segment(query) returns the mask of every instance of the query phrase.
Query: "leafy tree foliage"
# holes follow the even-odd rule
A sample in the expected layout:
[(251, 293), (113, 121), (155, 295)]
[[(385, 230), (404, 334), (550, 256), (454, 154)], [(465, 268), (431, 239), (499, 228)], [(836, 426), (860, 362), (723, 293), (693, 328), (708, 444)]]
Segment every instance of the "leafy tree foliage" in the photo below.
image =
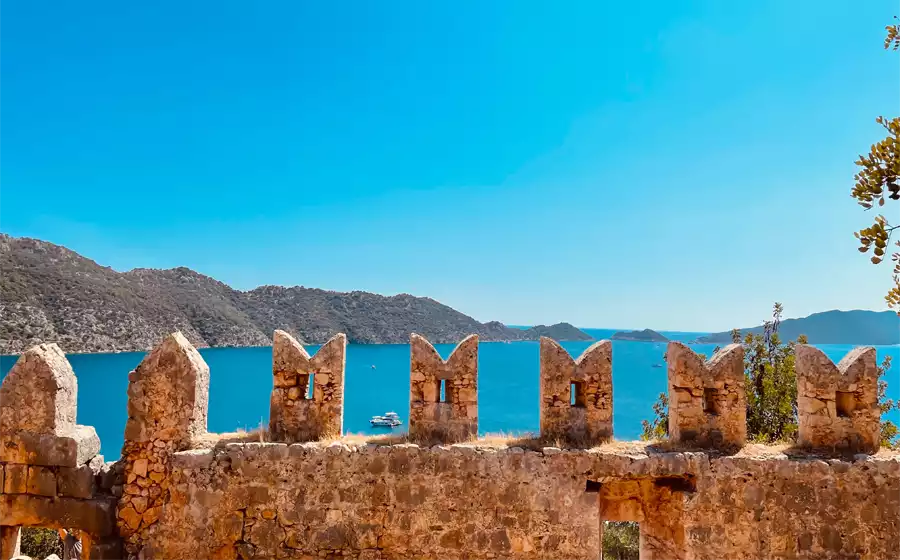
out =
[[(744, 364), (746, 383), (747, 415), (747, 429), (749, 438), (756, 441), (769, 442), (793, 439), (797, 432), (796, 379), (794, 368), (794, 347), (796, 343), (804, 344), (808, 341), (803, 335), (795, 342), (781, 343), (778, 332), (784, 307), (779, 302), (774, 305), (772, 320), (764, 322), (763, 334), (747, 334), (743, 341), (745, 352)], [(732, 331), (733, 340), (740, 343), (740, 331)]]
[(602, 558), (610, 560), (637, 560), (639, 557), (639, 527), (637, 522), (604, 522), (602, 538)]
[(62, 558), (63, 552), (62, 542), (57, 531), (52, 529), (39, 527), (23, 527), (21, 530), (21, 554), (31, 558), (42, 559), (54, 554)]
[[(896, 402), (886, 397), (887, 382), (883, 378), (890, 369), (891, 363), (891, 356), (886, 356), (879, 368), (878, 395), (878, 400), (882, 415), (882, 417), (891, 410), (896, 408), (900, 411), (900, 402)], [(894, 448), (900, 447), (900, 431), (896, 425), (892, 422), (887, 420), (882, 420), (881, 427), (881, 445), (885, 447)]]
[[(782, 343), (778, 335), (783, 309), (781, 303), (775, 303), (772, 320), (765, 322), (763, 334), (747, 334), (742, 341), (740, 331), (732, 330), (732, 342), (744, 344), (745, 353), (744, 362), (746, 386), (748, 440), (769, 443), (781, 441), (791, 442), (795, 440), (797, 431), (796, 378), (794, 367), (794, 349), (796, 344), (807, 344), (806, 336), (800, 335), (796, 341)], [(653, 407), (654, 416), (651, 421), (643, 420), (641, 440), (664, 440), (668, 434), (668, 400), (666, 394), (661, 393)], [(900, 409), (900, 403), (886, 397), (887, 382), (883, 379), (891, 367), (891, 357), (887, 355), (879, 366), (878, 401), (883, 415), (893, 409)], [(889, 420), (881, 420), (881, 445), (888, 447), (900, 447), (900, 429)]]
[[(875, 120), (888, 131), (885, 139), (871, 146), (869, 154), (860, 156), (855, 164), (861, 168), (854, 177), (856, 182), (850, 194), (867, 210), (872, 209), (875, 205), (884, 206), (886, 197), (895, 201), (900, 200), (900, 117), (890, 119), (879, 115)], [(872, 225), (859, 231), (854, 234), (860, 242), (859, 251), (865, 253), (872, 251), (871, 263), (879, 264), (884, 260), (891, 235), (900, 225), (891, 225), (883, 214), (874, 218)], [(895, 252), (890, 256), (893, 263), (893, 285), (885, 297), (888, 307), (900, 309), (900, 252)], [(886, 27), (887, 35), (883, 47), (897, 52), (900, 47), (900, 25), (890, 25)], [(900, 240), (895, 245), (900, 246)]]
[(650, 421), (646, 420), (642, 420), (642, 429), (641, 440), (658, 440), (665, 439), (668, 434), (668, 398), (666, 393), (660, 393), (657, 400), (653, 405), (654, 418)]

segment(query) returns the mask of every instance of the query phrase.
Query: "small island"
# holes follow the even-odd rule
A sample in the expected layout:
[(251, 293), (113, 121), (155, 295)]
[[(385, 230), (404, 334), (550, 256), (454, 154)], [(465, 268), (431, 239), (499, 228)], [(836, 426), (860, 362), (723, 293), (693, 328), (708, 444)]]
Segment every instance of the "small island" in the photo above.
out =
[(549, 326), (540, 325), (529, 328), (524, 331), (526, 340), (536, 340), (543, 336), (559, 341), (581, 341), (592, 340), (591, 336), (570, 324), (563, 322)]
[(657, 332), (650, 329), (643, 329), (645, 330), (633, 331), (621, 331), (616, 333), (611, 336), (611, 340), (635, 341), (642, 342), (668, 342), (669, 339)]

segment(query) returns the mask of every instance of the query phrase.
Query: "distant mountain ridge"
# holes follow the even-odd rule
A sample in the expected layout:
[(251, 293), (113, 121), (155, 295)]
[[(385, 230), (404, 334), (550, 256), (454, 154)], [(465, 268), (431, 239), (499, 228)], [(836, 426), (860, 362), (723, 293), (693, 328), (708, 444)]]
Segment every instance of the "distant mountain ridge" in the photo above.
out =
[(263, 286), (242, 293), (221, 282), (184, 267), (162, 270), (140, 268), (121, 273), (97, 263), (59, 245), (35, 239), (17, 238), (0, 233), (0, 354), (17, 354), (40, 342), (57, 342), (65, 352), (107, 352), (148, 350), (166, 334), (179, 329), (195, 346), (269, 346), (274, 329), (286, 330), (306, 344), (322, 343), (337, 332), (345, 332), (352, 343), (406, 343), (411, 332), (419, 333), (435, 343), (457, 342), (469, 334), (477, 334), (485, 341), (538, 339), (537, 333), (510, 328), (497, 321), (482, 323), (430, 298), (404, 294), (385, 296), (359, 291), (344, 293), (301, 287)]
[[(833, 310), (811, 314), (803, 318), (784, 319), (779, 325), (779, 335), (782, 341), (795, 340), (801, 334), (806, 335), (811, 344), (893, 345), (900, 344), (900, 317), (894, 311), (885, 311), (879, 312), (863, 310), (842, 311)], [(695, 343), (731, 343), (731, 331), (706, 335), (698, 338)], [(740, 329), (742, 334), (763, 332), (763, 326)]]

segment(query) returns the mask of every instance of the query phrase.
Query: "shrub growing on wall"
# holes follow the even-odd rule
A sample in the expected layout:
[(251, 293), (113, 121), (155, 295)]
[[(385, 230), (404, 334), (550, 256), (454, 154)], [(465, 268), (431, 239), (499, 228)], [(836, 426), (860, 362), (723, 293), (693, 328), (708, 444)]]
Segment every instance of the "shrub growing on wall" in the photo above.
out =
[[(764, 322), (764, 332), (760, 334), (748, 333), (741, 341), (741, 333), (737, 330), (732, 330), (732, 340), (736, 343), (742, 343), (745, 349), (744, 366), (746, 381), (747, 423), (747, 435), (750, 440), (764, 443), (794, 442), (797, 432), (796, 377), (794, 369), (794, 345), (807, 343), (806, 337), (802, 335), (795, 341), (781, 343), (778, 332), (784, 307), (779, 303), (775, 303), (772, 320)], [(643, 420), (641, 439), (646, 440), (666, 439), (668, 432), (668, 400), (666, 394), (661, 393), (653, 406), (654, 416), (651, 421)], [(883, 379), (890, 368), (892, 358), (887, 355), (879, 367), (878, 400), (883, 415), (895, 408), (900, 408), (900, 404), (886, 398), (887, 382)], [(881, 446), (896, 447), (900, 442), (900, 431), (890, 420), (881, 420)]]

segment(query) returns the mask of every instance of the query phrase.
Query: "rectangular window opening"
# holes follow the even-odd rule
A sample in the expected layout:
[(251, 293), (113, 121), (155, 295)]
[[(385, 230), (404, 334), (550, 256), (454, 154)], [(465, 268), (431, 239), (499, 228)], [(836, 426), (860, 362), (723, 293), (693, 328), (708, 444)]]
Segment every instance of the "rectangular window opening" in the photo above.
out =
[(639, 560), (640, 532), (639, 523), (631, 521), (601, 521), (601, 560)]
[(570, 406), (578, 408), (584, 408), (586, 405), (586, 399), (584, 387), (584, 383), (580, 381), (572, 381), (570, 385)]
[(314, 386), (315, 374), (311, 372), (308, 376), (306, 389), (304, 393), (303, 398), (307, 400), (313, 400), (314, 396)]
[(451, 393), (449, 389), (448, 384), (446, 379), (439, 380), (439, 402), (444, 403), (451, 403)]
[(705, 388), (703, 395), (703, 409), (706, 414), (715, 415), (719, 414), (717, 399), (717, 390), (714, 388)]
[(836, 411), (838, 417), (847, 418), (851, 417), (851, 414), (855, 408), (855, 404), (856, 400), (854, 392), (850, 392), (836, 391)]

